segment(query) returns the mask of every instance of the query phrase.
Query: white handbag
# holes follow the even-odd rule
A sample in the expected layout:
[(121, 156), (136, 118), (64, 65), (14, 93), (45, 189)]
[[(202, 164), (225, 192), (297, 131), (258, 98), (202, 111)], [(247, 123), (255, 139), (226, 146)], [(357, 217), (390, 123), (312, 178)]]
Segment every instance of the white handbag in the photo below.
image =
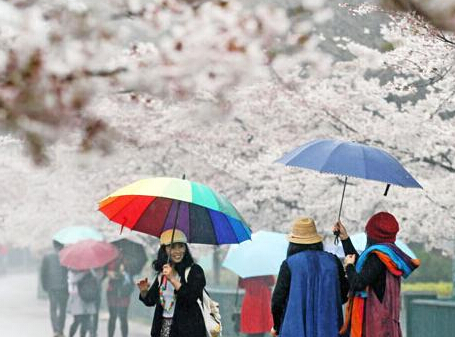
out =
[[(221, 316), (219, 310), (219, 303), (213, 300), (205, 289), (203, 289), (202, 303), (199, 298), (197, 301), (201, 311), (204, 320), (207, 336), (208, 337), (221, 337), (222, 333)], [(187, 281), (188, 277), (191, 267), (185, 269), (185, 281)]]

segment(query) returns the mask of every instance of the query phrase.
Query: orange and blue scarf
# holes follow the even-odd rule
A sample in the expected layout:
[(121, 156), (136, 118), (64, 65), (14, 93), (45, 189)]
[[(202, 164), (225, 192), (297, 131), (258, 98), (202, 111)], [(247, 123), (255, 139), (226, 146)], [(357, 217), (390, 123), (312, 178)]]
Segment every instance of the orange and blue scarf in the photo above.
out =
[[(360, 256), (356, 264), (356, 272), (359, 273), (364, 265), (368, 256), (372, 253), (377, 255), (379, 259), (383, 262), (389, 272), (396, 276), (400, 276), (407, 278), (420, 264), (420, 259), (413, 259), (406, 254), (394, 244), (391, 243), (375, 244), (365, 250)], [(350, 337), (361, 337), (363, 325), (364, 311), (365, 300), (367, 296), (367, 290), (350, 295), (346, 310), (344, 324), (340, 331), (340, 334), (344, 335), (350, 327)]]

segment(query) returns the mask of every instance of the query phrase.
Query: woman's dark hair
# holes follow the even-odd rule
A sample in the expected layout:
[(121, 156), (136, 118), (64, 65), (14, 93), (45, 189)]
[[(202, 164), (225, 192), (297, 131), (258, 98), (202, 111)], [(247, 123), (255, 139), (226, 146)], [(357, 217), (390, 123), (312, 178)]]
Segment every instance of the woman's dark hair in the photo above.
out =
[(379, 243), (375, 240), (367, 236), (367, 241), (366, 245), (365, 250), (371, 246)]
[[(185, 242), (186, 251), (185, 249), (185, 254), (181, 262), (174, 265), (174, 267), (179, 275), (183, 275), (186, 268), (191, 266), (195, 263), (190, 252), (187, 244)], [(161, 245), (157, 255), (157, 259), (152, 262), (153, 269), (158, 273), (162, 272), (162, 267), (166, 264), (168, 260), (168, 256), (166, 252), (166, 245)]]
[(290, 242), (288, 248), (287, 253), (287, 257), (289, 257), (300, 252), (309, 250), (316, 251), (322, 251), (323, 249), (323, 243), (321, 242), (310, 244), (298, 244)]
[(54, 250), (55, 248), (57, 251), (61, 251), (59, 250), (63, 249), (64, 245), (59, 242), (55, 240), (52, 241), (53, 243)]

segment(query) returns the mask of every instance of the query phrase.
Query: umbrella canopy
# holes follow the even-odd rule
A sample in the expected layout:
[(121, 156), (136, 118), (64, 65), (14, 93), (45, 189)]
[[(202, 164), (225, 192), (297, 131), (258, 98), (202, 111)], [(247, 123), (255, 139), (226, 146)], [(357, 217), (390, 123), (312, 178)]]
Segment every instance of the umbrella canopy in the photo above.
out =
[(97, 241), (89, 239), (90, 240), (84, 240), (64, 247), (59, 253), (59, 258), (62, 265), (75, 270), (85, 270), (102, 267), (117, 258), (119, 254), (118, 250), (112, 243)]
[(315, 170), (324, 173), (328, 173), (350, 177), (354, 177), (383, 182), (404, 187), (418, 188), (422, 188), (420, 184), (410, 175), (395, 158), (386, 152), (378, 148), (348, 141), (344, 141), (323, 139), (324, 140), (314, 140), (295, 149), (276, 161), (289, 166), (293, 166)]
[(116, 246), (121, 253), (123, 257), (126, 269), (131, 275), (135, 275), (139, 274), (146, 263), (147, 259), (146, 253), (143, 245), (127, 239), (123, 238), (112, 242), (112, 244)]
[[(363, 232), (359, 232), (350, 236), (351, 241), (358, 253), (361, 254), (365, 249), (367, 241), (367, 235)], [(406, 254), (413, 259), (417, 258), (414, 252), (410, 249), (408, 245), (398, 238), (395, 242), (396, 246), (402, 250)], [(325, 245), (325, 250), (326, 250), (336, 255), (341, 258), (345, 257), (345, 255), (342, 246), (330, 245)]]
[(225, 197), (202, 184), (183, 179), (161, 177), (141, 180), (120, 189), (99, 202), (99, 210), (106, 215), (109, 219), (133, 230), (159, 237), (164, 230), (175, 228), (184, 232), (191, 243), (218, 244), (238, 243), (250, 239), (251, 231), (237, 210)]
[[(386, 195), (391, 184), (404, 187), (419, 188), (423, 188), (402, 166), (395, 158), (386, 152), (378, 148), (348, 141), (344, 141), (325, 139), (309, 142), (293, 150), (276, 161), (289, 166), (294, 166), (314, 170), (319, 172), (345, 176), (343, 191), (338, 216), (338, 221), (340, 219), (346, 185), (348, 177), (354, 177), (388, 183), (384, 195)], [(334, 242), (337, 242), (339, 233), (335, 232), (336, 237)]]
[(270, 275), (277, 275), (279, 271), (281, 263), (286, 259), (287, 250), (289, 243), (285, 234), (266, 231), (259, 231), (252, 234), (252, 240), (244, 242), (238, 245), (231, 246), (225, 259), (222, 264), (222, 266), (232, 271), (243, 278)]
[(82, 240), (91, 239), (98, 241), (104, 241), (103, 235), (99, 231), (94, 228), (85, 226), (69, 226), (71, 227), (66, 227), (60, 230), (53, 236), (53, 240), (65, 245), (74, 243), (78, 242)]

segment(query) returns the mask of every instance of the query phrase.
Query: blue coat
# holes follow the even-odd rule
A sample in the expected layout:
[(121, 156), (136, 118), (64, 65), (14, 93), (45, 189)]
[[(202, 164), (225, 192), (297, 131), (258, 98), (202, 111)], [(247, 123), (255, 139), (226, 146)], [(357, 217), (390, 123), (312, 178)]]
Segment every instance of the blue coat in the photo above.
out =
[(338, 266), (332, 254), (321, 251), (305, 251), (290, 256), (286, 261), (289, 267), (291, 274), (290, 290), (283, 320), (279, 333), (279, 337), (338, 337), (343, 321)]

